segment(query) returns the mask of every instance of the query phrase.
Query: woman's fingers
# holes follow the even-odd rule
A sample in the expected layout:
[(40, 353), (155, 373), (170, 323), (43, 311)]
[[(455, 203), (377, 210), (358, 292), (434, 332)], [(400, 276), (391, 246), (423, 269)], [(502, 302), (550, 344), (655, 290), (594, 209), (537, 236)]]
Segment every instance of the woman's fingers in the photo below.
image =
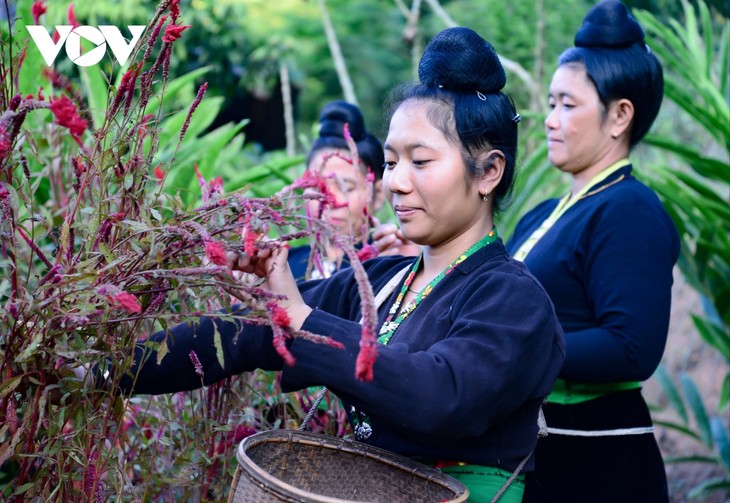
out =
[(270, 249), (258, 250), (255, 255), (249, 255), (245, 253), (239, 253), (232, 262), (233, 266), (233, 269), (246, 273), (251, 273), (264, 278), (267, 274), (266, 262), (271, 256), (272, 252)]

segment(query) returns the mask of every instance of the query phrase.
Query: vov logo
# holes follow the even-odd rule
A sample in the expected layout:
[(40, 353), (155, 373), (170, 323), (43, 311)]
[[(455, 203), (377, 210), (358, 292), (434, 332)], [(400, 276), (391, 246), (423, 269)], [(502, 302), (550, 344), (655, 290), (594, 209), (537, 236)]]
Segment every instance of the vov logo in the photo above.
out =
[[(106, 53), (107, 43), (117, 61), (124, 66), (137, 42), (147, 27), (143, 25), (132, 25), (127, 27), (132, 35), (131, 41), (127, 44), (119, 29), (112, 25), (100, 25), (99, 27), (62, 25), (54, 26), (59, 35), (58, 41), (54, 42), (45, 27), (40, 25), (28, 25), (27, 28), (31, 36), (47, 65), (51, 67), (65, 42), (66, 53), (70, 60), (79, 66), (86, 67), (99, 63)], [(96, 47), (81, 55), (81, 37), (93, 43)]]

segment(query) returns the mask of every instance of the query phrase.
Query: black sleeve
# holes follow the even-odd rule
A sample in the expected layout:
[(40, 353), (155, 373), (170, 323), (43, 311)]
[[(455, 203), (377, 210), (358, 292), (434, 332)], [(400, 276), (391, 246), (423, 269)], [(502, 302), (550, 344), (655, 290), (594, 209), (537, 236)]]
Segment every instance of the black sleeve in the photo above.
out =
[[(235, 309), (215, 316), (202, 316), (198, 322), (181, 324), (167, 331), (163, 330), (138, 343), (134, 350), (134, 363), (131, 370), (120, 378), (119, 386), (123, 393), (146, 394), (159, 394), (190, 390), (217, 382), (227, 377), (258, 368), (266, 370), (281, 370), (283, 362), (273, 346), (271, 329), (266, 326), (258, 326), (246, 321), (243, 311)], [(195, 357), (200, 363), (196, 370)]]

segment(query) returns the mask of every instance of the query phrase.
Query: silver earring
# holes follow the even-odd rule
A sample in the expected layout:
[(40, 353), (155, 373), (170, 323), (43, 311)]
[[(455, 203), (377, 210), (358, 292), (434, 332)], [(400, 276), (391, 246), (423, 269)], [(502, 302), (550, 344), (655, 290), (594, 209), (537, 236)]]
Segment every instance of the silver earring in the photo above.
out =
[(486, 193), (482, 196), (483, 201), (488, 201), (488, 197), (489, 195), (490, 194)]

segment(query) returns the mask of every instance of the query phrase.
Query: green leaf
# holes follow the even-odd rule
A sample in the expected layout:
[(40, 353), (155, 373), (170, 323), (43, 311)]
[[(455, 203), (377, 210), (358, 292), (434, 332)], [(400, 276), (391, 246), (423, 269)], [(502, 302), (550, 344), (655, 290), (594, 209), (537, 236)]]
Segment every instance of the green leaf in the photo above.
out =
[[(647, 135), (644, 140), (646, 143), (676, 154), (685, 160), (691, 168), (695, 170), (700, 175), (705, 177), (730, 183), (730, 164), (719, 160), (706, 157), (684, 143), (664, 137), (653, 135)], [(679, 170), (671, 170), (675, 173)]]
[(171, 100), (179, 95), (182, 90), (187, 86), (192, 86), (197, 79), (209, 72), (213, 68), (210, 66), (204, 66), (206, 67), (201, 67), (174, 79), (168, 82), (161, 103), (151, 104), (153, 103), (148, 104), (143, 115), (154, 112), (153, 105), (155, 108), (168, 105)]
[(219, 156), (231, 143), (233, 139), (249, 121), (245, 119), (236, 124), (227, 124), (216, 129), (205, 135), (202, 139), (201, 146), (204, 150), (205, 154), (201, 159), (199, 166), (200, 171), (204, 178), (209, 179), (215, 176), (224, 174), (217, 170), (216, 162)]
[(730, 478), (714, 478), (707, 480), (692, 488), (688, 493), (689, 498), (696, 498), (710, 492), (724, 490), (730, 490)]
[(727, 408), (730, 401), (730, 374), (727, 374), (724, 379), (721, 389), (721, 391), (718, 403), (717, 411), (723, 411)]
[(678, 391), (671, 378), (664, 364), (660, 364), (655, 372), (654, 377), (667, 397), (672, 407), (678, 414), (684, 424), (688, 424), (688, 417), (686, 409)]
[(27, 483), (20, 486), (15, 490), (13, 494), (15, 495), (19, 495), (23, 494), (29, 490), (34, 487), (35, 483), (33, 482), (29, 482), (31, 483)]
[(144, 222), (126, 219), (121, 222), (126, 225), (136, 232), (146, 232), (150, 230), (148, 226)]
[(693, 314), (691, 316), (695, 326), (703, 340), (709, 345), (718, 351), (724, 358), (730, 362), (730, 334), (723, 329), (705, 319)]
[(93, 128), (100, 128), (104, 122), (109, 96), (109, 87), (101, 65), (95, 65), (90, 67), (80, 67), (79, 69), (81, 80), (85, 90), (85, 95), (93, 122)]
[(4, 380), (0, 386), (0, 399), (7, 395), (13, 392), (17, 388), (21, 381), (22, 376), (17, 376), (12, 378)]
[(724, 96), (728, 94), (728, 82), (730, 78), (729, 73), (726, 69), (730, 67), (730, 23), (725, 23), (720, 39), (720, 55), (719, 59), (720, 77), (720, 82), (719, 86), (721, 94)]
[(214, 345), (216, 349), (216, 356), (219, 364), (221, 368), (225, 369), (225, 363), (223, 349), (222, 345), (221, 336), (218, 330), (217, 324), (213, 320), (214, 336)]
[(711, 429), (716, 448), (720, 459), (727, 469), (730, 470), (730, 437), (726, 423), (718, 417), (713, 417), (711, 421)]
[(685, 397), (694, 415), (702, 442), (709, 448), (713, 448), (713, 440), (708, 416), (700, 394), (694, 382), (688, 374), (683, 373), (680, 378)]
[(24, 349), (15, 359), (15, 363), (22, 363), (26, 361), (34, 354), (39, 347), (42, 341), (43, 337), (43, 331), (36, 331), (33, 335), (31, 340)]
[(157, 350), (157, 354), (156, 361), (157, 365), (160, 365), (164, 357), (168, 354), (169, 350), (167, 343), (167, 339), (165, 338), (158, 346), (156, 352)]
[(667, 464), (687, 463), (689, 462), (694, 463), (698, 463), (717, 464), (717, 459), (713, 457), (709, 456), (693, 455), (688, 456), (674, 456), (665, 458), (664, 461)]

